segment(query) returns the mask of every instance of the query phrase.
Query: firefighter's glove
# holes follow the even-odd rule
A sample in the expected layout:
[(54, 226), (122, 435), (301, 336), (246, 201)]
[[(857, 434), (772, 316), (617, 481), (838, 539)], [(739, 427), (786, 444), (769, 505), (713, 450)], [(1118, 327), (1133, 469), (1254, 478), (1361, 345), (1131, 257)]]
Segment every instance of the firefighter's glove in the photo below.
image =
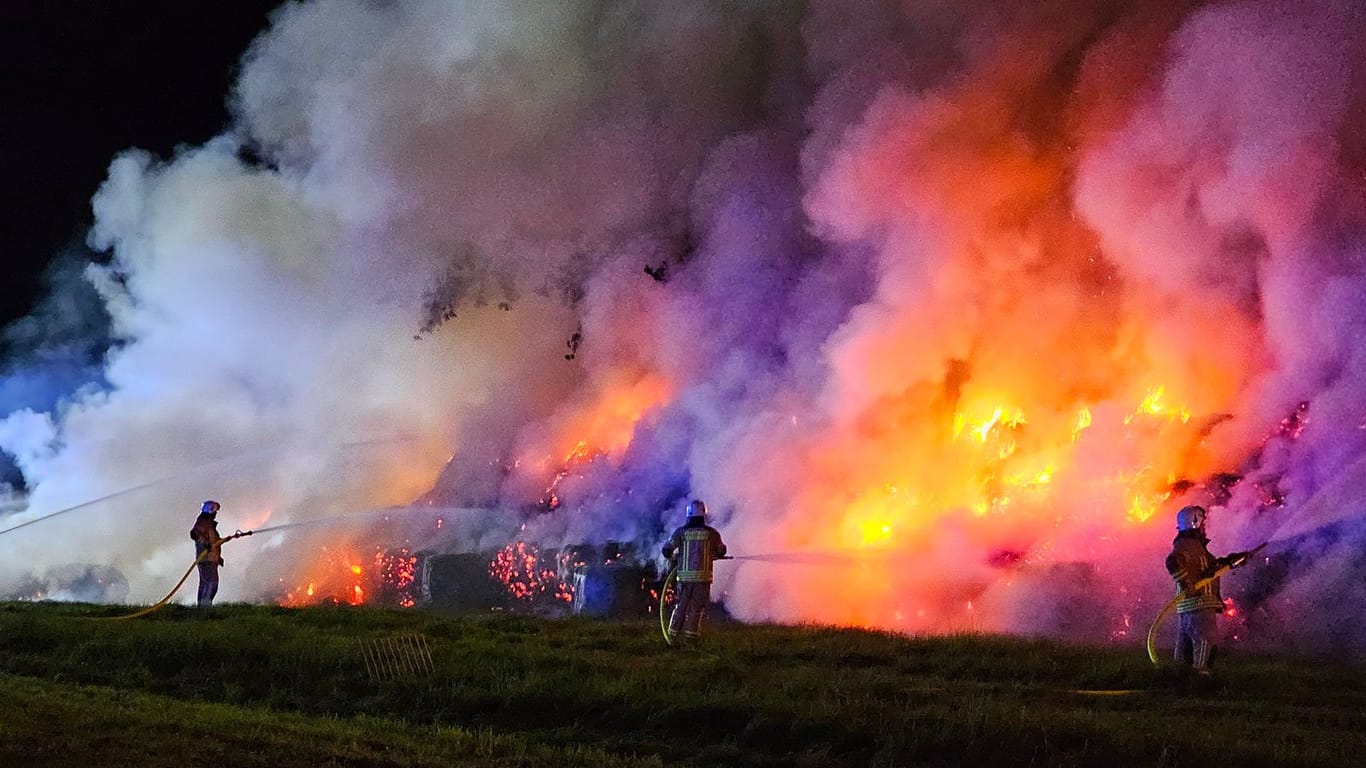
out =
[(1235, 552), (1229, 554), (1224, 557), (1219, 559), (1219, 564), (1231, 567), (1236, 567), (1242, 563), (1248, 556), (1249, 552)]

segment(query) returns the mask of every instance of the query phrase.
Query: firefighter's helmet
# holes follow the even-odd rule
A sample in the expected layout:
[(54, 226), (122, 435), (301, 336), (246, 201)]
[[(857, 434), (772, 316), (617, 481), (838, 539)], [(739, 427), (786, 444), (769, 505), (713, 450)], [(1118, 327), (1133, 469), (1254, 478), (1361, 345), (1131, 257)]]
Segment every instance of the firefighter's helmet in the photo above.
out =
[(707, 508), (705, 502), (696, 499), (689, 502), (686, 515), (689, 518), (705, 518), (707, 512)]
[(212, 500), (205, 500), (201, 507), (201, 514), (207, 514), (214, 515), (219, 511), (220, 507), (219, 502)]
[(1203, 507), (1194, 505), (1184, 507), (1178, 511), (1176, 518), (1177, 527), (1178, 531), (1187, 531), (1203, 529), (1206, 521), (1207, 513)]

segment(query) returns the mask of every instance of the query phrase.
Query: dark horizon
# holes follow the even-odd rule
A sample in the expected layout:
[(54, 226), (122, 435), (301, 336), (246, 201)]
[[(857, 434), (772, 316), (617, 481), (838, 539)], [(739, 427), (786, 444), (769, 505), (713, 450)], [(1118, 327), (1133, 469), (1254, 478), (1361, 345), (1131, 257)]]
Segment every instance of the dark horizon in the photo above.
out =
[(187, 4), (163, 0), (135, 4), (32, 0), (11, 0), (0, 6), (0, 62), (7, 74), (0, 97), (8, 106), (0, 120), (0, 167), (6, 168), (5, 215), (0, 216), (0, 242), (5, 243), (6, 280), (0, 294), (0, 329), (28, 315), (43, 295), (43, 274), (53, 260), (71, 248), (81, 249), (93, 219), (89, 203), (117, 153), (135, 147), (169, 158), (179, 145), (201, 144), (226, 128), (229, 118), (227, 99), (240, 59), (250, 43), (267, 26), (268, 14), (280, 0), (243, 0), (220, 4)]

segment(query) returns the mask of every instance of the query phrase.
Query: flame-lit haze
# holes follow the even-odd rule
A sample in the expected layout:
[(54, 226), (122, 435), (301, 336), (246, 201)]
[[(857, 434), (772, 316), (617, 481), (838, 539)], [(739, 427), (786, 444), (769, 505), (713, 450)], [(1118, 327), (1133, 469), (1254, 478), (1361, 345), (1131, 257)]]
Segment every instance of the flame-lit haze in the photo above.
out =
[(1306, 611), (1360, 618), (1366, 607), (1358, 572), (1366, 528), (1366, 10), (1354, 2), (763, 2), (319, 2), (285, 5), (244, 57), (228, 132), (161, 160), (133, 150), (116, 158), (95, 197), (92, 242), (115, 258), (88, 271), (115, 324), (103, 384), (69, 393), (52, 413), (14, 412), (0, 422), (0, 447), (16, 456), (30, 490), (0, 528), (162, 477), (156, 485), (0, 537), (0, 588), (75, 562), (117, 567), (135, 600), (154, 600), (193, 555), (186, 533), (202, 498), (219, 498), (224, 530), (315, 522), (228, 544), (224, 599), (363, 602), (374, 570), (396, 585), (410, 551), (496, 551), (622, 540), (655, 551), (690, 497), (705, 498), (734, 555), (788, 555), (718, 564), (718, 595), (739, 619), (825, 622), (921, 631), (987, 630), (1116, 640), (1138, 635), (1172, 589), (1162, 566), (1180, 504), (1208, 504), (1216, 554), (1274, 539), (1275, 558), (1225, 580), (1239, 639), (1282, 646), (1363, 648), (1356, 622), (1302, 622)]

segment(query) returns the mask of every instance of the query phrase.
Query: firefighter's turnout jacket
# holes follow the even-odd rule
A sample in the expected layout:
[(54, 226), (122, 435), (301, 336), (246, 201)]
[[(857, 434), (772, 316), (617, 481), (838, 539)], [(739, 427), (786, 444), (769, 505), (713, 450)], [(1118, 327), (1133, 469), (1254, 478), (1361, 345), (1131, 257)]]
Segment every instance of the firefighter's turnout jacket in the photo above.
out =
[(665, 557), (676, 560), (678, 582), (696, 582), (711, 583), (713, 579), (713, 562), (715, 558), (724, 557), (727, 550), (718, 531), (705, 523), (703, 517), (688, 518), (686, 524), (674, 530), (670, 538), (661, 551)]
[(1185, 592), (1186, 596), (1180, 599), (1177, 605), (1177, 613), (1187, 613), (1210, 610), (1223, 612), (1224, 605), (1220, 592), (1219, 578), (1213, 580), (1198, 590), (1191, 590), (1194, 584), (1215, 572), (1219, 566), (1219, 562), (1210, 552), (1207, 547), (1208, 540), (1200, 530), (1180, 531), (1173, 541), (1173, 549), (1166, 559), (1166, 568), (1175, 581), (1178, 592)]
[(200, 514), (196, 520), (190, 532), (190, 537), (195, 543), (197, 560), (207, 549), (208, 553), (199, 562), (214, 565), (221, 565), (221, 547), (222, 539), (219, 535), (214, 516), (209, 514)]

